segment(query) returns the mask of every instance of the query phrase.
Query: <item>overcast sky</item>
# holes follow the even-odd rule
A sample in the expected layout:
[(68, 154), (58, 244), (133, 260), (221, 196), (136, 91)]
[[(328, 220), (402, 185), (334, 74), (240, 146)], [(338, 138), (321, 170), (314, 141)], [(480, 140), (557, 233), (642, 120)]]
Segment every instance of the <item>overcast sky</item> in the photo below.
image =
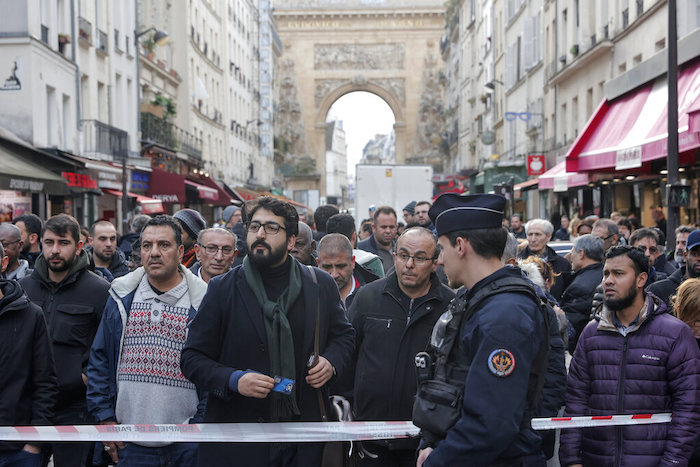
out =
[(389, 134), (393, 128), (395, 118), (389, 106), (380, 97), (368, 92), (353, 92), (343, 96), (332, 105), (327, 116), (327, 121), (342, 120), (346, 136), (348, 168), (348, 173), (354, 176), (355, 166), (360, 160), (362, 156), (362, 150), (366, 143), (378, 134)]

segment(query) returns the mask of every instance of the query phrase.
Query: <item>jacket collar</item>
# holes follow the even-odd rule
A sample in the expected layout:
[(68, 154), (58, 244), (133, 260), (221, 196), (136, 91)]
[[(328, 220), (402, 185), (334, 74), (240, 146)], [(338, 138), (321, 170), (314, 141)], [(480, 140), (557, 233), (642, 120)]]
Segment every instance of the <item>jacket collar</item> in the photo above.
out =
[[(651, 320), (655, 316), (661, 314), (666, 313), (667, 308), (664, 302), (651, 293), (646, 292), (645, 304), (642, 309), (635, 325), (629, 331), (629, 333), (635, 332), (640, 329), (644, 323)], [(612, 315), (613, 311), (609, 310), (603, 303), (598, 309), (594, 317), (598, 322), (598, 329), (606, 331), (619, 332), (614, 324), (614, 320)]]
[[(122, 300), (128, 295), (136, 290), (145, 274), (145, 270), (143, 266), (130, 273), (114, 280), (111, 284), (110, 293)], [(207, 290), (207, 284), (181, 264), (179, 266), (180, 273), (184, 276), (186, 281), (191, 304), (194, 308), (198, 309)]]
[[(392, 296), (398, 303), (402, 303), (401, 298), (405, 293), (400, 288), (396, 271), (395, 271), (385, 278), (385, 284), (383, 292)], [(442, 299), (442, 293), (441, 284), (435, 272), (431, 272), (430, 279), (431, 286), (427, 294), (420, 298), (423, 298), (422, 302), (426, 302), (432, 299)]]

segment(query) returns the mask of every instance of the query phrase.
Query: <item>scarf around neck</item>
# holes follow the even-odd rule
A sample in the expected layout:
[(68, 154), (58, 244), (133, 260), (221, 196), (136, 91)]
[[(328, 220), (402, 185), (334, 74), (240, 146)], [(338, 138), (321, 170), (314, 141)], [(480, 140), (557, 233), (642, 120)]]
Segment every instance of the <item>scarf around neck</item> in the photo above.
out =
[(297, 385), (293, 337), (290, 324), (287, 317), (288, 312), (302, 291), (302, 283), (300, 267), (296, 260), (290, 261), (289, 285), (275, 302), (268, 298), (260, 272), (247, 256), (243, 261), (243, 270), (248, 284), (255, 295), (262, 309), (268, 344), (271, 376), (279, 376), (296, 381), (291, 394), (287, 395), (274, 391), (270, 393), (271, 403), (271, 422), (288, 420), (300, 414), (296, 401), (296, 389)]

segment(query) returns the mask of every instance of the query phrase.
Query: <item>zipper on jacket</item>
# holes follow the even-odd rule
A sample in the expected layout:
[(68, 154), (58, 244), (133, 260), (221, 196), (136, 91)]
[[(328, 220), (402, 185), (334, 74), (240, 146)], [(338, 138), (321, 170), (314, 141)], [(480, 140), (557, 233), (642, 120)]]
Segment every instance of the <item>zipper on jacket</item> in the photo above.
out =
[[(623, 347), (623, 352), (621, 361), (619, 382), (618, 387), (618, 393), (617, 414), (623, 414), (624, 386), (626, 371), (626, 364), (629, 334), (624, 336)], [(616, 429), (616, 444), (617, 448), (615, 465), (619, 466), (621, 462), (622, 440), (622, 426), (618, 426)]]

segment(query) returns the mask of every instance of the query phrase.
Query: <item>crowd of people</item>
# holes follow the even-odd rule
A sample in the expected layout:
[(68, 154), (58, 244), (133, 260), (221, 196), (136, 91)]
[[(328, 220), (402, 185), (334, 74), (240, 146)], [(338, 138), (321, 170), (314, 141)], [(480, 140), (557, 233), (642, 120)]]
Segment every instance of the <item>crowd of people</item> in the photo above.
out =
[[(368, 219), (359, 220), (331, 205), (319, 206), (312, 216), (301, 215), (290, 203), (269, 196), (225, 209), (213, 224), (192, 208), (167, 215), (133, 217), (129, 233), (119, 236), (113, 224), (103, 219), (86, 228), (64, 213), (45, 220), (28, 213), (0, 226), (0, 375), (0, 425), (48, 425), (314, 422), (331, 419), (330, 395), (341, 396), (355, 421), (411, 421), (421, 429), (419, 438), (375, 440), (341, 447), (340, 455), (362, 466), (542, 466), (556, 456), (562, 465), (694, 465), (700, 458), (700, 230), (684, 225), (675, 230), (675, 248), (667, 253), (663, 212), (654, 210), (655, 227), (641, 227), (634, 217), (524, 219), (518, 213), (504, 220), (505, 199), (499, 196), (444, 194), (433, 201), (413, 201), (402, 209), (402, 223), (391, 206), (371, 206)], [(0, 440), (0, 466), (182, 466), (322, 466), (332, 455), (324, 443), (211, 443), (115, 442), (22, 444)], [(554, 431), (533, 431), (529, 421), (535, 417), (647, 414), (672, 412), (671, 423), (562, 430), (558, 444)], [(571, 242), (570, 251), (558, 254), (552, 242)]]

